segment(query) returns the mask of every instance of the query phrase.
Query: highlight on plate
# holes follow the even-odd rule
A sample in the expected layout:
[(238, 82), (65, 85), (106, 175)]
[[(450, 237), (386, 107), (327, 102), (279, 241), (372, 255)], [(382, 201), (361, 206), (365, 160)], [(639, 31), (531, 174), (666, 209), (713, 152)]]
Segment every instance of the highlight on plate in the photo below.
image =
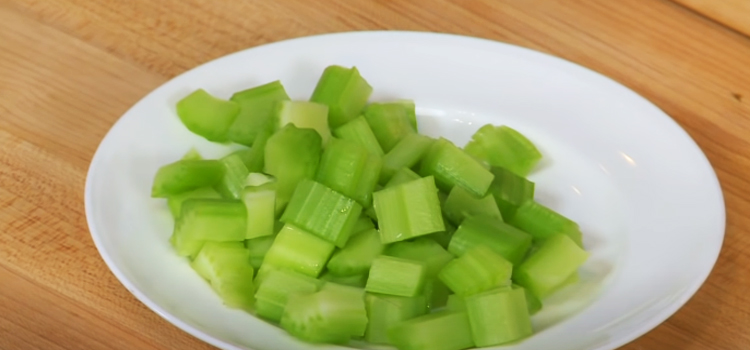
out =
[(177, 102), (176, 112), (186, 128), (210, 141), (247, 146), (217, 159), (205, 159), (193, 148), (183, 158), (160, 168), (154, 178), (151, 197), (164, 198), (175, 220), (170, 244), (212, 288), (228, 307), (241, 309), (280, 326), (293, 336), (306, 342), (344, 344), (354, 340), (391, 345), (403, 350), (456, 350), (518, 342), (534, 333), (530, 317), (544, 307), (544, 299), (564, 287), (578, 282), (578, 269), (589, 256), (583, 248), (581, 231), (575, 222), (534, 200), (535, 184), (526, 178), (543, 156), (529, 139), (509, 126), (482, 125), (462, 149), (446, 139), (420, 135), (413, 101), (369, 102), (373, 89), (355, 67), (327, 66), (308, 101), (291, 101), (280, 80), (237, 92), (227, 101), (199, 89)]

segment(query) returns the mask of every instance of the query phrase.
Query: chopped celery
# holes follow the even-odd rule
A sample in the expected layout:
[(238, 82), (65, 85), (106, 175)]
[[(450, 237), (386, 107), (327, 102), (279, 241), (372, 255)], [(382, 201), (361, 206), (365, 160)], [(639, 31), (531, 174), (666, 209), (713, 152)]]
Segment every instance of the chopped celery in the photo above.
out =
[(257, 133), (256, 137), (251, 148), (236, 151), (233, 153), (240, 157), (250, 173), (258, 173), (263, 171), (264, 167), (265, 147), (268, 139), (271, 135), (271, 133), (266, 131), (262, 131)]
[(372, 195), (378, 180), (382, 165), (382, 161), (380, 157), (371, 154), (364, 148), (355, 142), (333, 138), (323, 152), (317, 174), (316, 180), (336, 191), (355, 200), (364, 207), (369, 207), (372, 200)]
[(384, 189), (373, 194), (374, 206), (377, 216), (382, 242), (386, 244), (409, 239), (415, 237), (445, 230), (442, 214), (433, 177), (430, 176), (404, 184)]
[(483, 246), (479, 246), (466, 252), (464, 255), (448, 263), (438, 275), (441, 280), (456, 294), (463, 296), (468, 296), (488, 290), (510, 281), (513, 267), (511, 263), (497, 254), (489, 248)]
[(332, 65), (325, 69), (315, 88), (309, 101), (320, 103), (327, 105), (329, 109), (328, 120), (330, 127), (334, 129), (359, 116), (365, 106), (370, 95), (373, 89), (360, 74), (356, 67), (348, 68)]
[(252, 239), (245, 240), (245, 245), (249, 253), (250, 262), (253, 267), (257, 270), (261, 266), (265, 256), (268, 251), (273, 243), (275, 238), (275, 234), (270, 236), (264, 236)]
[(344, 276), (338, 276), (333, 274), (329, 272), (324, 272), (319, 278), (320, 280), (343, 285), (360, 288), (364, 288), (368, 277), (367, 274), (354, 275)]
[(169, 207), (171, 213), (176, 220), (179, 217), (181, 210), (182, 205), (186, 200), (191, 199), (217, 199), (222, 197), (214, 188), (210, 187), (202, 187), (197, 189), (185, 192), (170, 196), (167, 199), (167, 203)]
[(426, 278), (423, 294), (425, 296), (428, 310), (433, 310), (438, 309), (446, 305), (448, 296), (452, 294), (450, 290), (440, 279), (434, 277)]
[(408, 168), (402, 168), (397, 171), (393, 175), (389, 181), (384, 185), (384, 188), (387, 188), (399, 185), (405, 183), (420, 179), (421, 177), (415, 172)]
[(185, 153), (181, 159), (184, 160), (202, 160), (203, 158), (202, 156), (197, 149), (193, 148), (191, 148)]
[(151, 197), (158, 198), (165, 198), (198, 188), (215, 185), (220, 181), (224, 173), (223, 165), (218, 160), (182, 160), (165, 165), (158, 169), (153, 182), (151, 193)]
[(183, 202), (181, 214), (175, 224), (174, 237), (174, 242), (178, 255), (192, 257), (198, 252), (205, 241), (228, 242), (235, 241), (240, 242), (244, 240), (246, 228), (246, 213), (244, 205), (239, 201), (216, 199), (191, 199)]
[(494, 197), (490, 194), (482, 198), (478, 198), (464, 189), (463, 187), (455, 186), (450, 192), (443, 206), (443, 211), (447, 219), (454, 224), (459, 225), (468, 217), (478, 215), (495, 218), (502, 221), (502, 215), (495, 201)]
[(444, 138), (440, 138), (431, 146), (421, 163), (420, 169), (419, 173), (423, 176), (431, 175), (435, 176), (437, 185), (441, 190), (449, 192), (456, 185), (461, 186), (469, 192), (478, 197), (483, 197), (487, 192), (493, 180), (494, 175), (468, 154)]
[(474, 216), (465, 220), (453, 235), (448, 250), (456, 256), (461, 256), (469, 250), (479, 246), (484, 246), (491, 249), (512, 263), (517, 264), (524, 258), (532, 243), (532, 236), (514, 227), (504, 223), (498, 219), (482, 216)]
[(426, 276), (426, 264), (417, 261), (386, 256), (380, 256), (373, 260), (365, 290), (372, 293), (380, 293), (384, 294), (411, 297), (415, 296), (421, 293), (423, 289)]
[(291, 124), (287, 124), (268, 139), (265, 149), (265, 156), (264, 173), (276, 176), (277, 205), (284, 209), (299, 181), (306, 178), (310, 179), (315, 176), (320, 160), (322, 147), (320, 135), (315, 130), (298, 128)]
[(446, 306), (447, 311), (459, 312), (465, 312), (466, 310), (465, 298), (456, 294), (452, 294), (448, 296)]
[(333, 130), (333, 135), (340, 139), (351, 141), (357, 143), (366, 149), (372, 154), (378, 156), (383, 156), (384, 154), (383, 150), (364, 116), (360, 116)]
[(352, 236), (370, 229), (374, 229), (375, 227), (373, 222), (371, 218), (366, 215), (362, 214), (357, 220), (352, 231)]
[(410, 168), (416, 165), (422, 158), (434, 141), (433, 138), (415, 133), (405, 135), (383, 158), (383, 167), (380, 176), (379, 183), (386, 184), (400, 168)]
[(254, 286), (253, 281), (254, 270), (248, 259), (248, 252), (241, 242), (206, 242), (190, 265), (205, 279), (206, 279), (228, 307), (251, 310), (253, 303)]
[(346, 245), (342, 249), (335, 252), (327, 264), (327, 268), (333, 275), (344, 276), (359, 275), (366, 274), (369, 270), (372, 264), (373, 260), (381, 254), (384, 248), (383, 244), (380, 241), (380, 237), (378, 231), (373, 228), (364, 232), (359, 233), (350, 238)]
[(418, 127), (416, 113), (416, 107), (414, 101), (405, 99), (401, 99), (396, 101), (398, 103), (404, 106), (406, 111), (407, 117), (409, 122), (412, 126), (415, 131), (418, 131)]
[(483, 347), (507, 343), (527, 337), (533, 332), (530, 318), (525, 299), (523, 288), (510, 288), (506, 287), (466, 297), (465, 302), (473, 339), (476, 346)]
[(489, 192), (494, 198), (503, 218), (507, 220), (513, 217), (517, 208), (527, 201), (533, 200), (534, 196), (535, 184), (523, 177), (517, 175), (509, 170), (499, 167), (494, 167), (489, 170), (496, 176), (490, 186)]
[(474, 346), (467, 314), (462, 312), (439, 311), (400, 322), (391, 327), (388, 332), (388, 340), (400, 350), (461, 350)]
[(224, 174), (220, 181), (215, 186), (216, 190), (225, 198), (238, 200), (241, 199), (241, 193), (249, 172), (242, 159), (238, 154), (231, 154), (219, 160), (224, 168)]
[(356, 223), (361, 214), (362, 208), (357, 202), (315, 181), (304, 179), (298, 185), (285, 211), (280, 220), (285, 223), (294, 225), (318, 236), (340, 247), (344, 247), (351, 234)]
[(223, 142), (228, 140), (227, 133), (230, 127), (237, 117), (240, 110), (240, 106), (236, 102), (223, 100), (215, 97), (211, 95), (202, 89), (198, 89), (178, 102), (176, 106), (176, 110), (179, 117), (183, 124), (192, 132), (205, 138), (210, 141)]
[(375, 344), (389, 344), (387, 334), (390, 327), (399, 322), (417, 317), (427, 313), (424, 296), (407, 297), (370, 293), (366, 293), (365, 299), (368, 318), (368, 323), (365, 335), (365, 340), (370, 343)]
[(557, 290), (567, 281), (588, 258), (589, 254), (582, 249), (565, 234), (555, 234), (545, 240), (538, 249), (517, 267), (513, 274), (513, 281), (522, 287), (526, 288), (538, 298), (543, 299)]
[(324, 146), (331, 137), (331, 132), (328, 125), (328, 107), (323, 104), (313, 102), (299, 101), (281, 101), (276, 104), (275, 113), (280, 123), (281, 127), (289, 123), (293, 124), (299, 128), (308, 128), (316, 130), (321, 137)]
[(428, 277), (435, 277), (443, 268), (449, 262), (455, 257), (432, 239), (424, 237), (420, 237), (412, 241), (404, 241), (391, 244), (386, 250), (384, 254), (390, 256), (424, 262), (427, 269), (426, 273)]
[(244, 185), (247, 187), (258, 187), (270, 183), (275, 182), (275, 178), (271, 176), (261, 173), (249, 173), (245, 179)]
[(384, 152), (388, 153), (399, 141), (409, 134), (416, 133), (416, 130), (411, 123), (409, 106), (396, 102), (390, 103), (373, 103), (367, 106), (365, 110), (364, 115), (373, 132)]
[(515, 215), (507, 221), (508, 223), (532, 235), (537, 240), (543, 240), (557, 233), (564, 233), (576, 243), (579, 247), (583, 247), (582, 240), (582, 235), (577, 223), (547, 207), (534, 201), (526, 201), (516, 211)]
[(230, 99), (239, 104), (240, 108), (239, 113), (229, 129), (227, 134), (231, 141), (249, 146), (254, 144), (256, 137), (261, 133), (265, 132), (272, 133), (275, 131), (277, 122), (274, 115), (274, 107), (278, 101), (284, 101), (290, 99), (280, 81), (276, 81), (235, 93)]
[(243, 190), (241, 196), (243, 202), (246, 208), (247, 214), (247, 220), (246, 239), (252, 239), (260, 237), (273, 235), (274, 231), (275, 215), (275, 200), (276, 196), (275, 191), (270, 190), (264, 191), (256, 191), (251, 188), (247, 190)]
[[(526, 302), (529, 315), (535, 315), (538, 311), (542, 309), (542, 302), (532, 293), (527, 289), (520, 286), (516, 284), (512, 284), (512, 288), (517, 289), (522, 289), (524, 292)], [(579, 275), (576, 273), (572, 276), (576, 277)]]
[(482, 127), (473, 135), (472, 139), (465, 147), (466, 152), (479, 159), (486, 161), (493, 166), (503, 167), (521, 176), (526, 176), (539, 161), (543, 157), (537, 149), (527, 138), (512, 128), (505, 126), (496, 127), (492, 125), (488, 124)]
[(277, 235), (273, 243), (267, 252), (261, 269), (268, 271), (275, 268), (284, 268), (307, 275), (312, 277), (316, 277), (320, 274), (336, 246), (312, 234), (291, 225), (287, 224), (282, 229)]
[(322, 286), (324, 282), (311, 277), (287, 270), (275, 270), (270, 272), (258, 287), (255, 296), (256, 302), (255, 309), (258, 316), (277, 322), (280, 321), (286, 305), (291, 296), (301, 294), (311, 294), (317, 292)]

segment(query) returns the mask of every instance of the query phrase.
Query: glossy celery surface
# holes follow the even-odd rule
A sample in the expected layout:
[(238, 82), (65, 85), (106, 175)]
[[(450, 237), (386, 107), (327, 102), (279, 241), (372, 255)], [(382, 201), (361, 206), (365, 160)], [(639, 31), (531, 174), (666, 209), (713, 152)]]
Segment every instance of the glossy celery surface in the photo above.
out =
[(292, 124), (288, 124), (268, 139), (265, 149), (264, 173), (272, 175), (276, 178), (277, 202), (280, 207), (285, 207), (299, 182), (303, 179), (313, 179), (317, 171), (322, 149), (322, 139), (315, 130), (298, 128)]
[(511, 288), (505, 287), (474, 295), (465, 298), (465, 304), (475, 346), (482, 347), (504, 344), (524, 338), (532, 334), (533, 330), (523, 288)]
[(328, 123), (328, 107), (323, 104), (313, 102), (301, 101), (281, 101), (276, 103), (275, 110), (275, 115), (279, 122), (279, 126), (283, 126), (290, 123), (300, 128), (308, 128), (316, 130), (321, 137), (324, 146), (331, 137), (331, 132)]
[(449, 245), (448, 250), (456, 256), (461, 256), (469, 250), (479, 246), (487, 247), (514, 264), (520, 263), (527, 253), (532, 243), (532, 236), (527, 233), (507, 224), (496, 218), (481, 216), (475, 216), (467, 219), (461, 224), (454, 234)]
[(197, 189), (196, 189), (170, 196), (167, 199), (167, 203), (173, 218), (177, 219), (179, 216), (181, 211), (182, 205), (186, 200), (193, 199), (218, 199), (222, 197), (213, 187), (202, 187)]
[(246, 208), (247, 216), (247, 220), (246, 239), (252, 239), (260, 237), (273, 235), (274, 231), (275, 217), (275, 206), (276, 192), (272, 190), (260, 191), (256, 191), (251, 189), (242, 191), (241, 198)]
[(282, 84), (278, 81), (275, 81), (235, 93), (230, 100), (236, 102), (240, 107), (239, 113), (229, 129), (227, 133), (229, 140), (249, 146), (253, 145), (256, 138), (260, 133), (273, 133), (276, 129), (279, 121), (275, 118), (274, 109), (278, 101), (290, 100)]
[(473, 135), (472, 139), (465, 147), (466, 152), (479, 159), (486, 161), (493, 166), (503, 167), (521, 176), (527, 176), (539, 161), (542, 157), (542, 155), (530, 140), (517, 131), (507, 126), (495, 126), (487, 124), (483, 126)]
[(426, 276), (426, 266), (423, 262), (386, 256), (380, 256), (373, 260), (365, 290), (372, 293), (377, 293), (391, 295), (410, 297), (416, 296), (422, 293)]
[(401, 241), (415, 237), (445, 230), (439, 201), (433, 177), (432, 176), (384, 189), (373, 194), (375, 211), (377, 215), (379, 228), (381, 235), (381, 241), (385, 244)]
[(463, 256), (448, 263), (441, 271), (438, 276), (454, 293), (463, 296), (467, 296), (479, 293), (493, 288), (503, 284), (510, 284), (510, 280), (513, 270), (513, 265), (508, 261), (497, 254), (489, 248), (482, 246), (467, 251)]
[(443, 191), (449, 192), (455, 186), (461, 186), (472, 194), (478, 197), (484, 197), (488, 190), (495, 176), (481, 164), (471, 156), (444, 138), (440, 138), (431, 146), (421, 163), (419, 173), (423, 176), (431, 175), (435, 177), (436, 182), (439, 188)]
[(165, 165), (158, 169), (153, 182), (151, 192), (151, 197), (158, 198), (165, 198), (203, 187), (212, 186), (218, 183), (222, 178), (224, 174), (224, 169), (221, 163), (217, 160), (182, 160)]
[(383, 150), (364, 116), (360, 116), (333, 130), (334, 136), (340, 139), (354, 142), (365, 148), (370, 153), (377, 156), (383, 156), (384, 154)]
[(367, 106), (364, 112), (364, 115), (373, 132), (384, 152), (388, 153), (394, 148), (399, 141), (408, 135), (416, 133), (416, 128), (413, 126), (409, 106), (398, 102), (393, 102), (389, 103), (373, 103)]
[(527, 201), (530, 201), (534, 198), (535, 184), (527, 179), (514, 173), (509, 170), (499, 167), (492, 167), (490, 170), (495, 177), (490, 187), (489, 192), (493, 197), (503, 217), (507, 220), (513, 217), (518, 207)]
[(175, 224), (174, 235), (174, 245), (179, 255), (193, 257), (197, 254), (205, 241), (228, 242), (233, 241), (240, 242), (244, 240), (246, 225), (246, 214), (244, 205), (239, 201), (216, 199), (190, 199), (183, 203), (181, 213)]
[(266, 254), (261, 269), (268, 271), (281, 268), (291, 270), (312, 277), (318, 277), (324, 268), (335, 247), (333, 244), (325, 240), (292, 225), (286, 224), (277, 235), (273, 243)]
[(447, 219), (456, 225), (460, 225), (466, 217), (477, 216), (484, 216), (502, 220), (502, 215), (493, 196), (489, 194), (481, 198), (475, 196), (460, 186), (455, 186), (448, 195), (443, 206), (443, 211)]
[(223, 100), (211, 95), (203, 89), (198, 89), (178, 102), (176, 106), (176, 110), (179, 117), (183, 124), (192, 132), (205, 138), (210, 141), (223, 142), (228, 140), (228, 130), (237, 117), (240, 111), (240, 106), (236, 102)]
[(250, 172), (240, 156), (236, 154), (231, 154), (219, 160), (224, 170), (221, 180), (214, 186), (219, 193), (225, 198), (238, 200), (241, 199), (241, 192), (245, 185), (245, 180)]
[(355, 142), (333, 138), (326, 147), (323, 153), (316, 177), (317, 181), (355, 200), (364, 207), (371, 207), (372, 194), (375, 189), (382, 166), (381, 157), (372, 154)]
[(527, 201), (520, 206), (508, 223), (532, 235), (537, 240), (544, 240), (558, 233), (564, 233), (576, 243), (579, 247), (583, 247), (582, 238), (582, 234), (577, 223), (549, 208), (535, 201)]
[(248, 258), (248, 252), (241, 242), (206, 242), (191, 263), (191, 267), (210, 283), (211, 287), (228, 307), (237, 308), (245, 310), (252, 310), (254, 299), (255, 288), (253, 282), (254, 269), (250, 264)]
[(360, 115), (366, 104), (369, 97), (372, 92), (372, 88), (360, 74), (356, 67), (348, 68), (334, 65), (326, 68), (318, 82), (311, 96), (310, 101), (327, 105), (329, 109), (328, 122), (331, 128), (334, 129), (344, 124)]

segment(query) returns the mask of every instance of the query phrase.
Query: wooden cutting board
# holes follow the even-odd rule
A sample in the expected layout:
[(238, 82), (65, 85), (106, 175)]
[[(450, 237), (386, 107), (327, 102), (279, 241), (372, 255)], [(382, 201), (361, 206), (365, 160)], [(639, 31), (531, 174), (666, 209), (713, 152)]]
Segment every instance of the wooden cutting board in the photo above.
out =
[(687, 7), (703, 15), (746, 35), (750, 36), (750, 0), (672, 0)]

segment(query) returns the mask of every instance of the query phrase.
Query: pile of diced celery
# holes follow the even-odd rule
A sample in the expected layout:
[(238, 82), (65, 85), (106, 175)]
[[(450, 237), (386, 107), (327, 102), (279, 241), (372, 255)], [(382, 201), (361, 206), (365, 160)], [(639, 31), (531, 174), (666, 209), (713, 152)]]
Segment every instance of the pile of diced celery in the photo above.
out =
[(249, 146), (218, 159), (204, 159), (194, 149), (183, 158), (159, 169), (153, 182), (152, 197), (165, 198), (176, 221), (170, 243), (211, 286), (229, 307), (242, 309), (277, 324), (298, 339), (315, 343), (348, 343), (351, 339), (391, 345), (404, 350), (455, 350), (516, 342), (534, 333), (530, 316), (542, 308), (545, 297), (578, 280), (578, 269), (587, 258), (577, 223), (534, 201), (534, 183), (525, 178), (542, 156), (527, 138), (507, 126), (483, 125), (463, 149), (446, 139), (419, 135), (413, 101), (367, 102), (373, 89), (356, 69), (330, 65), (323, 73), (309, 101), (291, 101), (279, 80), (236, 93), (226, 101), (199, 89), (177, 103), (177, 115), (189, 130), (211, 141)]

